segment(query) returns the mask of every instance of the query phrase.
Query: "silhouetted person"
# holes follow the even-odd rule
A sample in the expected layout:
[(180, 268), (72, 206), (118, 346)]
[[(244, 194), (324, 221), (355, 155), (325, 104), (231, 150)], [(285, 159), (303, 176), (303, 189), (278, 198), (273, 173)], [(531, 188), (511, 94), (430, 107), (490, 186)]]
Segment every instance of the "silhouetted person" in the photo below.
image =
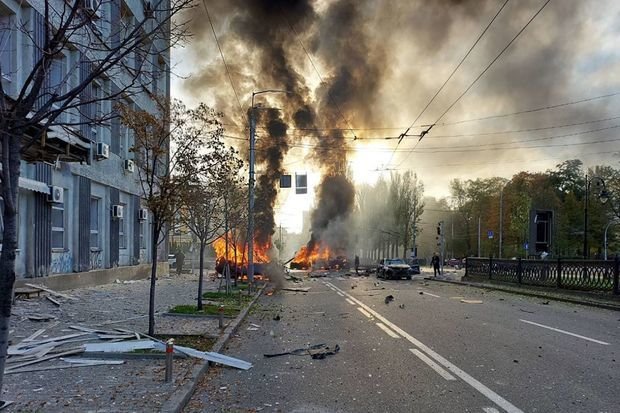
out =
[(185, 255), (181, 252), (183, 251), (179, 251), (176, 255), (176, 271), (179, 276), (181, 274), (184, 263), (184, 261)]
[(355, 271), (356, 275), (359, 275), (358, 271), (360, 262), (359, 257), (360, 256), (355, 255), (354, 263)]
[(436, 275), (440, 274), (440, 259), (437, 253), (434, 253), (432, 258), (431, 260), (431, 264), (433, 268), (434, 272), (434, 276), (438, 276)]

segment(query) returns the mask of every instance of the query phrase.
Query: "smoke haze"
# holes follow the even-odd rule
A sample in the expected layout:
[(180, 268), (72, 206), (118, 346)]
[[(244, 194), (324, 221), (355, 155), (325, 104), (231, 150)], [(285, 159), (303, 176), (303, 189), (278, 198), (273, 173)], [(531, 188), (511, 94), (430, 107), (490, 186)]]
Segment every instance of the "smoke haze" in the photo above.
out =
[[(346, 169), (353, 169), (352, 179), (371, 180), (390, 170), (415, 170), (431, 193), (446, 193), (450, 179), (511, 175), (521, 170), (543, 170), (564, 160), (582, 156), (585, 164), (601, 161), (602, 153), (617, 154), (614, 144), (598, 142), (613, 138), (613, 130), (595, 133), (590, 130), (616, 125), (613, 120), (568, 127), (557, 126), (603, 119), (617, 115), (620, 98), (601, 99), (557, 109), (465, 123), (460, 121), (542, 107), (620, 91), (620, 77), (616, 68), (620, 67), (620, 56), (615, 49), (620, 8), (616, 2), (570, 0), (550, 3), (508, 50), (416, 147), (417, 136), (409, 136), (398, 147), (394, 138), (404, 131), (422, 110), (504, 2), (499, 0), (385, 1), (324, 0), (268, 1), (217, 0), (207, 2), (243, 109), (235, 99), (203, 9), (197, 10), (191, 26), (195, 37), (186, 54), (193, 57), (192, 76), (181, 83), (182, 93), (209, 102), (226, 114), (229, 133), (247, 137), (245, 115), (252, 90), (283, 89), (289, 94), (264, 94), (259, 98), (264, 108), (277, 107), (279, 111), (260, 109), (258, 157), (260, 172), (257, 191), (265, 216), (260, 217), (261, 238), (273, 231), (273, 211), (276, 204), (278, 175), (292, 159), (313, 164), (322, 173), (311, 218), (313, 238), (346, 244), (349, 238), (344, 225), (353, 208), (353, 185)], [(450, 82), (409, 133), (415, 135), (427, 128), (464, 90), (536, 12), (544, 0), (510, 1)], [(585, 132), (562, 138), (554, 136)], [(547, 127), (537, 131), (513, 132)], [(341, 232), (341, 239), (331, 237)]]

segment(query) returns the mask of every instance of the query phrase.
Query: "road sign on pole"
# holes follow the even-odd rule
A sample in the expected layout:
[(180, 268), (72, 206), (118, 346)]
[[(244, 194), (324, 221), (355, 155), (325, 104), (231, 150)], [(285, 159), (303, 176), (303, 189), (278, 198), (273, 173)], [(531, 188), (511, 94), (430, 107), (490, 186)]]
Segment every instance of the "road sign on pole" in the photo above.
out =
[(488, 230), (488, 239), (493, 239), (494, 237), (494, 232), (492, 230)]

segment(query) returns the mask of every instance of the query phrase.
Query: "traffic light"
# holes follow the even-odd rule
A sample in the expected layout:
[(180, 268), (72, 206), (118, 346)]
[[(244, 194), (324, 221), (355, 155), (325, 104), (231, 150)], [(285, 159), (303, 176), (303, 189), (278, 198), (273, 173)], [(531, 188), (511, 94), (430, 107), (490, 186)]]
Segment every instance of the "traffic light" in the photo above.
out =
[(440, 236), (441, 236), (442, 232), (442, 222), (439, 222), (437, 228), (437, 235)]

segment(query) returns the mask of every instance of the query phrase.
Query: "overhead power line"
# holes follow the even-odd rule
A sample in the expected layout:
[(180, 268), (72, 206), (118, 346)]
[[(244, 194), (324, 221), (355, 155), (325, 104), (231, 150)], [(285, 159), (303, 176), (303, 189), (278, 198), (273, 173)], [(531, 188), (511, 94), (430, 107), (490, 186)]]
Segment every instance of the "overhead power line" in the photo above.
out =
[[(478, 121), (508, 117), (523, 114), (532, 113), (564, 107), (593, 101), (603, 99), (619, 96), (620, 92), (615, 92), (607, 94), (551, 105), (539, 107), (508, 113), (461, 120), (436, 124), (435, 127), (449, 126)], [(299, 128), (289, 127), (288, 130), (295, 132), (300, 132), (315, 131), (326, 132), (351, 131), (349, 130), (358, 131), (402, 130), (407, 128), (402, 126), (396, 126), (394, 127), (379, 127), (357, 128), (338, 128), (334, 127), (318, 128)], [(371, 140), (394, 139), (399, 139), (399, 136), (389, 136), (387, 137), (357, 137), (358, 140)], [(223, 123), (223, 126), (233, 128), (246, 129), (247, 126), (228, 123)], [(436, 135), (431, 138), (443, 137), (447, 137), (468, 136), (466, 135)], [(614, 119), (616, 118), (610, 118), (585, 122), (582, 124)], [(426, 128), (430, 126), (429, 124), (417, 125), (417, 126)], [(513, 133), (518, 131), (504, 131), (496, 133)], [(264, 129), (266, 128), (257, 124), (257, 129)], [(566, 126), (578, 125), (583, 123), (577, 123), (570, 125), (563, 125)], [(409, 136), (419, 136), (417, 135), (406, 135)], [(558, 127), (564, 126), (554, 126), (553, 128)]]
[(453, 102), (437, 119), (433, 124), (437, 124), (460, 100), (478, 81), (490, 68), (518, 38), (532, 22), (542, 11), (549, 3), (552, 0), (547, 0), (510, 41), (489, 64), (485, 68), (471, 83)]
[(238, 94), (234, 85), (230, 71), (227, 63), (224, 56), (219, 40), (215, 31), (214, 27), (207, 5), (206, 0), (203, 0), (203, 5), (205, 9), (208, 19), (211, 28), (219, 51), (221, 57), (224, 64), (231, 87), (233, 91), (240, 110), (243, 117), (248, 121), (246, 114), (241, 104)]
[[(408, 128), (400, 135), (399, 144), (409, 131), (415, 124), (425, 112), (432, 103), (445, 87), (452, 78), (456, 72), (461, 66), (477, 45), (493, 23), (507, 4), (509, 0), (506, 0), (499, 9), (469, 49), (441, 86), (417, 116)], [(429, 128), (433, 126), (434, 125), (430, 125)]]
[[(516, 40), (525, 30), (537, 16), (538, 16), (551, 0), (547, 0), (538, 10), (518, 32), (489, 64), (485, 68), (470, 84), (446, 109), (437, 119), (432, 125), (438, 124), (438, 123), (460, 100), (478, 81), (504, 53)], [(396, 166), (399, 167), (408, 157), (404, 157), (402, 161)], [(417, 145), (417, 144), (408, 152), (410, 153), (414, 151)], [(419, 143), (422, 137), (419, 138)]]
[(592, 101), (602, 99), (608, 98), (620, 95), (620, 91), (608, 94), (602, 95), (558, 104), (539, 107), (520, 111), (497, 115), (493, 115), (482, 117), (438, 124), (437, 126), (445, 126), (454, 125), (471, 122), (485, 120), (501, 118), (517, 115), (537, 112), (547, 110), (568, 106)]
[(462, 148), (458, 149), (445, 148), (420, 152), (425, 154), (432, 153), (471, 152), (497, 151), (499, 150), (503, 151), (519, 149), (533, 149), (540, 148), (561, 147), (565, 147), (589, 145), (616, 142), (620, 141), (620, 138), (614, 138), (610, 139), (606, 139), (593, 141), (568, 143), (552, 144), (525, 146), (503, 148), (499, 147), (481, 148), (482, 147), (466, 149)]
[[(473, 152), (495, 150), (510, 150), (517, 149), (538, 148), (542, 146), (522, 146), (504, 147), (504, 145), (526, 144), (528, 143), (582, 135), (620, 128), (620, 124), (607, 127), (599, 128), (583, 131), (557, 135), (505, 142), (492, 143), (462, 146), (450, 146), (449, 148), (441, 147), (432, 147), (422, 149), (420, 153), (430, 154), (431, 153), (468, 152)], [(302, 149), (319, 149), (323, 150), (340, 149), (348, 153), (370, 152), (381, 153), (392, 152), (393, 149), (382, 147), (370, 147), (342, 148), (334, 146), (323, 147), (318, 145), (300, 143), (302, 144), (289, 144), (289, 149), (297, 148)], [(614, 142), (619, 139), (612, 139), (610, 140), (603, 140), (573, 143), (551, 144), (547, 144), (548, 147), (559, 146), (570, 146), (610, 142)], [(400, 152), (409, 152), (411, 148), (404, 148), (397, 150)], [(244, 140), (244, 138), (237, 138)], [(398, 167), (391, 169), (398, 169)]]

